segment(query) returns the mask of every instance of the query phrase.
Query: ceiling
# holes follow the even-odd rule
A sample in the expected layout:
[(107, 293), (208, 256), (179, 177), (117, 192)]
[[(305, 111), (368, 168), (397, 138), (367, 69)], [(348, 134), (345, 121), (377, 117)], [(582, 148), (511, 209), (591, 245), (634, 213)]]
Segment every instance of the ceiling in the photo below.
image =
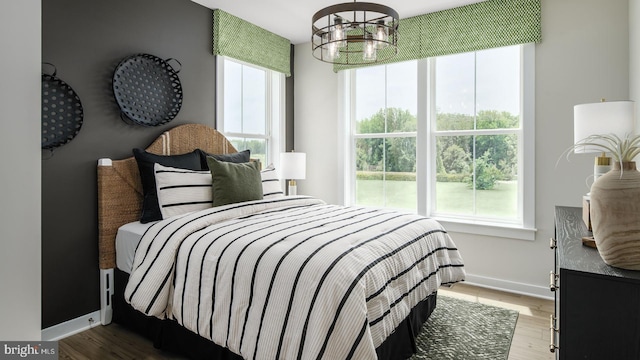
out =
[[(311, 41), (311, 19), (314, 13), (325, 7), (348, 1), (324, 0), (236, 0), (232, 1), (226, 0), (191, 0), (211, 9), (219, 9), (238, 17), (288, 39), (294, 44), (306, 43)], [(385, 0), (379, 3), (390, 7), (397, 11), (401, 19), (469, 4), (480, 2), (485, 0)], [(378, 0), (371, 0), (372, 3)]]

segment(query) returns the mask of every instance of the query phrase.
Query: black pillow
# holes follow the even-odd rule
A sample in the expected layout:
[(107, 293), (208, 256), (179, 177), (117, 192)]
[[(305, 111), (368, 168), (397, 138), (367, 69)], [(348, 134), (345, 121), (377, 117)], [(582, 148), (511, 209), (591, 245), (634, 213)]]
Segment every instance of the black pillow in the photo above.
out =
[(249, 149), (238, 152), (226, 154), (210, 154), (204, 151), (200, 150), (203, 170), (208, 170), (209, 168), (207, 162), (207, 156), (212, 157), (219, 161), (235, 163), (244, 163), (250, 161), (250, 150)]
[(179, 155), (158, 155), (147, 152), (141, 149), (135, 148), (133, 153), (138, 165), (143, 189), (143, 199), (142, 214), (140, 220), (141, 223), (146, 223), (163, 219), (159, 206), (154, 173), (154, 164), (157, 163), (164, 166), (194, 170), (208, 170), (208, 168), (202, 166), (200, 151), (196, 150), (190, 153)]

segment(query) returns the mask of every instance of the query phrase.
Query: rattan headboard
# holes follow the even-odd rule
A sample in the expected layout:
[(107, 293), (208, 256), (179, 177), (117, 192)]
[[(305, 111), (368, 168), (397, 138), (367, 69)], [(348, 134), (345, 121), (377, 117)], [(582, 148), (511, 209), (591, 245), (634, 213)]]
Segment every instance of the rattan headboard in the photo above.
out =
[[(138, 221), (140, 217), (143, 193), (137, 162), (133, 156), (122, 160), (100, 159), (98, 163), (98, 221), (99, 243), (99, 265), (101, 269), (115, 268), (116, 264), (115, 238), (118, 228), (127, 223)], [(162, 155), (175, 155), (187, 153), (199, 148), (209, 153), (221, 154), (237, 152), (232, 144), (220, 133), (214, 129), (204, 125), (196, 124), (188, 124), (178, 126), (165, 132), (154, 141), (145, 151)]]

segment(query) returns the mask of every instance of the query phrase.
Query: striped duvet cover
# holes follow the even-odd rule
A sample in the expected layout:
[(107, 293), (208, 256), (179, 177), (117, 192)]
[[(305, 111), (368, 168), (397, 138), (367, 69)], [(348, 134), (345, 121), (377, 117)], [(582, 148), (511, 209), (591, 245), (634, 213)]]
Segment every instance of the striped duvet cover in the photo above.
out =
[(217, 207), (158, 222), (145, 233), (136, 251), (133, 268), (124, 298), (136, 309), (150, 316), (173, 319), (188, 329), (248, 359), (376, 359), (375, 350), (419, 302), (437, 290), (440, 285), (464, 280), (463, 262), (452, 240), (436, 221), (413, 214), (371, 208), (328, 205), (314, 198), (298, 196), (248, 202)]

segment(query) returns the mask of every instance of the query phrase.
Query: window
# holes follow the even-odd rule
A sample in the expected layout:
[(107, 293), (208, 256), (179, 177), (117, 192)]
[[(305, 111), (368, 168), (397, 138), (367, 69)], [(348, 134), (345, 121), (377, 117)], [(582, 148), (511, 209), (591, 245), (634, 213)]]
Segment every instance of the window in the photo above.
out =
[[(345, 103), (351, 110), (347, 112), (351, 153), (345, 170), (351, 180), (346, 183), (347, 203), (404, 209), (435, 217), (460, 229), (467, 225), (531, 230), (533, 226), (533, 45), (513, 46), (351, 70), (342, 78), (345, 83)], [(509, 237), (534, 238), (530, 230), (516, 236), (509, 230)]]
[(365, 68), (354, 72), (355, 92), (354, 142), (355, 148), (355, 199), (357, 204), (384, 207), (401, 208), (416, 211), (417, 204), (416, 189), (416, 160), (417, 108), (417, 64), (415, 61), (382, 66)]
[(237, 150), (250, 149), (252, 159), (259, 159), (264, 166), (277, 161), (277, 154), (284, 150), (284, 117), (284, 74), (245, 63), (227, 57), (217, 56), (217, 129), (227, 137)]

